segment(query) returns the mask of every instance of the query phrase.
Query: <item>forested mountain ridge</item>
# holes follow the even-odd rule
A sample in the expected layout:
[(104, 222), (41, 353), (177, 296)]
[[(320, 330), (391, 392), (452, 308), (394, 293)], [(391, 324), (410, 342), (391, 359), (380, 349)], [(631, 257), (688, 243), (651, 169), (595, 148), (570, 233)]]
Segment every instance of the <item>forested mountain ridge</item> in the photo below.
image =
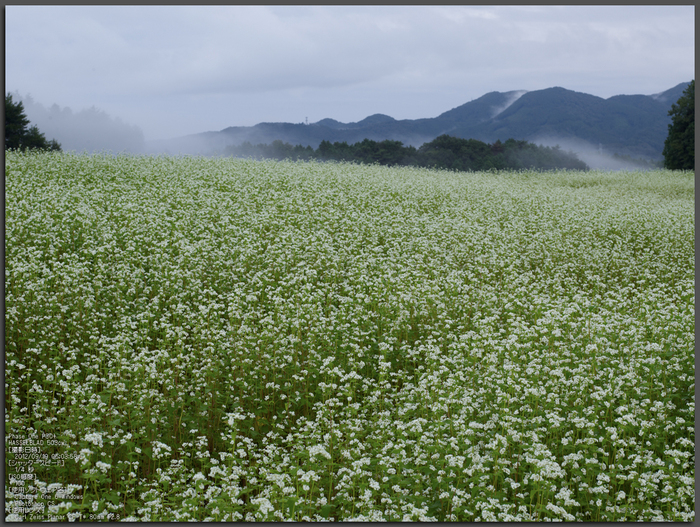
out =
[(328, 118), (307, 125), (300, 123), (261, 123), (251, 127), (229, 127), (217, 132), (207, 132), (164, 141), (153, 141), (148, 146), (151, 152), (211, 153), (220, 152), (231, 145), (271, 143), (276, 140), (296, 145), (318, 147), (322, 141), (356, 143), (366, 139), (377, 141), (392, 140), (417, 147), (442, 135), (494, 143), (514, 138), (539, 144), (584, 143), (607, 153), (649, 159), (661, 159), (670, 120), (668, 112), (689, 83), (682, 83), (662, 93), (650, 95), (617, 95), (607, 99), (558, 87), (532, 91), (491, 92), (432, 118), (397, 120), (387, 115), (376, 114), (354, 123), (344, 123)]

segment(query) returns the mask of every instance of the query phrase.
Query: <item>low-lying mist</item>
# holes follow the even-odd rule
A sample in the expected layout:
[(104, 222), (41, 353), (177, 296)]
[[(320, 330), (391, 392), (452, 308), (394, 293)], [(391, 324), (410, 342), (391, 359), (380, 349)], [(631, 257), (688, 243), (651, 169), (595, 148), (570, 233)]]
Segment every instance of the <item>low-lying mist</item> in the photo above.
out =
[(659, 167), (660, 161), (644, 159), (637, 159), (624, 155), (616, 155), (617, 153), (611, 153), (602, 145), (594, 145), (584, 140), (568, 138), (542, 137), (528, 140), (536, 144), (551, 147), (558, 145), (561, 149), (575, 153), (579, 159), (586, 163), (591, 169), (598, 170), (642, 170), (646, 169), (651, 170)]
[[(102, 152), (162, 155), (200, 155), (211, 156), (222, 155), (226, 147), (239, 145), (246, 141), (256, 144), (270, 144), (275, 140), (280, 139), (279, 134), (269, 135), (259, 127), (227, 133), (211, 132), (155, 141), (145, 141), (142, 130), (138, 126), (128, 124), (95, 107), (75, 111), (68, 107), (62, 108), (55, 104), (48, 108), (37, 102), (30, 95), (24, 96), (13, 92), (13, 98), (22, 102), (30, 125), (36, 125), (49, 141), (54, 139), (60, 143), (63, 151), (85, 152), (89, 153)], [(572, 152), (593, 170), (639, 170), (660, 168), (662, 159), (635, 159), (624, 152), (615, 153), (610, 147), (592, 144), (579, 138), (542, 136), (526, 140), (539, 145), (553, 147), (558, 145), (563, 151)], [(410, 133), (388, 139), (401, 141), (404, 145), (418, 148), (424, 143), (431, 141), (435, 138)], [(291, 141), (295, 144), (317, 148), (321, 140), (317, 137), (308, 136), (305, 140)], [(504, 106), (508, 106), (517, 100), (525, 91), (512, 92)], [(372, 137), (373, 140), (380, 141), (388, 137)], [(503, 111), (504, 107), (499, 107), (494, 111)]]
[(23, 103), (26, 115), (32, 125), (36, 125), (49, 141), (54, 139), (60, 143), (63, 151), (87, 152), (144, 153), (145, 145), (143, 133), (139, 127), (125, 123), (117, 117), (113, 117), (95, 107), (74, 111), (68, 107), (62, 108), (55, 104), (48, 108), (37, 102), (30, 95), (22, 96), (17, 93), (12, 96)]

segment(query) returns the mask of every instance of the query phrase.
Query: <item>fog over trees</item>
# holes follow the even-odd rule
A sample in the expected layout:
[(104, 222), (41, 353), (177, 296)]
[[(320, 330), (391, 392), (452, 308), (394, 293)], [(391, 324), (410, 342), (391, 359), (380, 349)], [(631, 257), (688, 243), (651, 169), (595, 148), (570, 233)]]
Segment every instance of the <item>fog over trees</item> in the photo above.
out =
[(61, 146), (64, 151), (89, 152), (117, 152), (143, 153), (145, 144), (143, 133), (139, 127), (125, 123), (121, 119), (114, 117), (95, 107), (75, 111), (68, 107), (61, 108), (58, 104), (54, 104), (48, 108), (37, 102), (29, 95), (25, 96), (15, 93), (13, 98), (22, 101), (28, 119), (34, 124), (48, 137), (55, 138)]
[(263, 144), (253, 145), (247, 141), (239, 146), (232, 145), (223, 150), (223, 155), (239, 157), (306, 160), (315, 159), (325, 161), (344, 161), (395, 166), (418, 166), (466, 171), (498, 169), (532, 169), (547, 170), (562, 169), (587, 170), (588, 166), (571, 152), (564, 152), (557, 145), (553, 148), (540, 146), (524, 141), (509, 139), (503, 143), (499, 141), (489, 144), (473, 139), (465, 139), (442, 135), (431, 141), (425, 143), (418, 148), (403, 145), (401, 141), (387, 140), (379, 142), (368, 139), (355, 143), (322, 141), (315, 151), (311, 146), (293, 145), (277, 140), (273, 141), (271, 145)]
[(23, 105), (21, 101), (14, 102), (12, 95), (8, 93), (5, 97), (5, 149), (34, 150), (46, 150), (61, 151), (61, 146), (56, 140), (48, 140), (35, 124), (31, 126), (30, 120), (26, 117)]

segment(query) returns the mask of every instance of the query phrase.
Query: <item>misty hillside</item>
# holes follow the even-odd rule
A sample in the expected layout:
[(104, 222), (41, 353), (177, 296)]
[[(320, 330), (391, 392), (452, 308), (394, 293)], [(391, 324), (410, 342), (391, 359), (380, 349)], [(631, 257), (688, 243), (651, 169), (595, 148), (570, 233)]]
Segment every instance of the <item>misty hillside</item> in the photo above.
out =
[(56, 139), (61, 145), (64, 151), (89, 152), (87, 153), (109, 151), (114, 152), (143, 153), (145, 149), (145, 143), (143, 133), (139, 127), (125, 123), (121, 119), (110, 116), (105, 112), (94, 107), (78, 111), (74, 111), (68, 107), (62, 108), (55, 104), (48, 108), (37, 102), (30, 96), (23, 96), (16, 94), (16, 98), (23, 103), (26, 115), (32, 124), (37, 126), (46, 136)]
[(496, 117), (480, 126), (460, 125), (455, 130), (457, 136), (479, 134), (488, 139), (499, 139), (505, 136), (521, 137), (534, 142), (550, 139), (581, 140), (593, 145), (600, 145), (607, 151), (639, 157), (660, 158), (670, 121), (668, 114), (670, 106), (648, 96), (638, 95), (633, 96), (621, 95), (605, 99), (556, 87), (527, 93)]
[(682, 83), (670, 89), (660, 93), (651, 95), (651, 97), (661, 102), (669, 105), (669, 106), (677, 102), (678, 100), (683, 94), (689, 83), (687, 81), (686, 83)]
[(329, 118), (308, 125), (287, 123), (261, 123), (251, 127), (230, 127), (218, 132), (209, 132), (161, 141), (153, 141), (146, 144), (148, 152), (208, 154), (221, 151), (231, 145), (270, 143), (275, 140), (317, 148), (322, 141), (355, 143), (367, 139), (376, 141), (395, 140), (417, 147), (443, 134), (466, 139), (470, 138), (491, 143), (512, 138), (542, 144), (560, 144), (565, 147), (656, 160), (661, 159), (670, 119), (667, 113), (689, 83), (682, 83), (662, 93), (650, 95), (617, 95), (607, 99), (558, 87), (532, 91), (491, 92), (432, 118), (397, 120), (387, 115), (375, 114), (355, 123), (345, 123)]

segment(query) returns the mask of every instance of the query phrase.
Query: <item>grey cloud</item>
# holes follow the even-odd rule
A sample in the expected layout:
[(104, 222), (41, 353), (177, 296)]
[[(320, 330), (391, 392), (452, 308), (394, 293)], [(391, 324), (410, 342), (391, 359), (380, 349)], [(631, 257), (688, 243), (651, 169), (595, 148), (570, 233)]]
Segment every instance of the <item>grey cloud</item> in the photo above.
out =
[[(6, 89), (35, 95), (36, 99), (76, 107), (96, 106), (136, 122), (150, 136), (173, 136), (269, 120), (286, 121), (331, 117), (346, 122), (383, 112), (398, 119), (430, 116), (490, 92), (558, 86), (606, 97), (622, 93), (656, 93), (694, 75), (694, 27), (692, 6), (6, 6)], [(335, 107), (313, 116), (312, 109), (327, 108), (326, 101)], [(222, 114), (237, 119), (222, 123)]]

